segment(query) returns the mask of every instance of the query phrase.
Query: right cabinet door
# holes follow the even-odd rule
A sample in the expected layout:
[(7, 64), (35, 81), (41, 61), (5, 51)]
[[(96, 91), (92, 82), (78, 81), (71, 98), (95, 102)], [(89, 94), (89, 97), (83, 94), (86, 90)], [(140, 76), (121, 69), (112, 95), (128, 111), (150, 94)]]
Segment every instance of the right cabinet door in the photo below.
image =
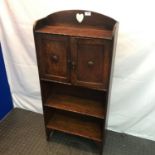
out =
[(90, 39), (84, 38), (82, 39), (76, 39), (76, 47), (75, 52), (76, 54), (75, 59), (76, 65), (75, 74), (76, 74), (73, 82), (74, 84), (91, 88), (100, 89), (107, 89), (108, 81), (109, 78), (108, 78), (110, 66), (111, 52), (110, 43), (108, 40), (98, 39)]

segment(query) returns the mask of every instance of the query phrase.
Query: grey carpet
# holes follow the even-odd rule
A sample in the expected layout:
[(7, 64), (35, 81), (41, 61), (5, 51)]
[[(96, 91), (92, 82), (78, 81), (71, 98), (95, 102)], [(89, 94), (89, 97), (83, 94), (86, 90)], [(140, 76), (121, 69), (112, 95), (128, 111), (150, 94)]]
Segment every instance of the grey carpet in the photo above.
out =
[[(99, 155), (99, 150), (97, 146), (94, 142), (81, 138), (75, 136), (67, 135), (62, 133), (56, 132), (52, 135), (49, 142), (46, 141), (43, 122), (43, 118), (41, 114), (37, 114), (32, 112), (20, 109), (14, 109), (0, 124), (0, 155)], [(121, 134), (110, 131), (108, 131), (104, 149), (104, 155), (155, 155), (155, 142), (152, 141)]]

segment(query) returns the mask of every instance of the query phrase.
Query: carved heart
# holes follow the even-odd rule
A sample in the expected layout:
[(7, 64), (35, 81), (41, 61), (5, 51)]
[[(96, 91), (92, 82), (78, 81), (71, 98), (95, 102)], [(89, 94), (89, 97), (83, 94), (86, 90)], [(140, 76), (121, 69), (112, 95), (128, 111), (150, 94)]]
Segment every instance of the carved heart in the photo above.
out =
[(77, 21), (80, 23), (82, 22), (84, 18), (84, 14), (83, 13), (79, 14), (81, 13), (77, 13), (76, 16)]

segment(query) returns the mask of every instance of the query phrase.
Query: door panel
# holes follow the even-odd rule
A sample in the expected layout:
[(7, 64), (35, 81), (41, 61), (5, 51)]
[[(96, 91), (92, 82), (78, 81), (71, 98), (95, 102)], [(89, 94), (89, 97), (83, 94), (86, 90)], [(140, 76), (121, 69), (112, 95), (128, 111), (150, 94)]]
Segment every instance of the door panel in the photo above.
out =
[(68, 61), (70, 58), (69, 49), (69, 45), (68, 38), (63, 36), (58, 36), (48, 35), (50, 36), (45, 35), (47, 36), (42, 36), (40, 41), (43, 43), (39, 44), (39, 64), (40, 76), (43, 78), (48, 78), (55, 81), (68, 82), (69, 82), (70, 77), (69, 72)]
[(109, 58), (108, 53), (109, 55), (108, 46), (108, 42), (98, 39), (79, 39), (77, 40), (76, 59), (76, 66), (77, 64), (76, 71), (76, 79), (74, 80), (74, 84), (83, 86), (90, 87), (98, 89), (106, 89), (107, 87), (108, 77), (109, 63)]

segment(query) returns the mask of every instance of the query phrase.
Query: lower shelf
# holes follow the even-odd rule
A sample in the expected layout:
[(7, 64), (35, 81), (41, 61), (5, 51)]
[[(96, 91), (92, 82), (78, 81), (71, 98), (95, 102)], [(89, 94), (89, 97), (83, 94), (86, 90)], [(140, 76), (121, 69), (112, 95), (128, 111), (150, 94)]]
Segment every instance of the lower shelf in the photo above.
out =
[(59, 113), (54, 113), (47, 125), (46, 127), (49, 129), (60, 131), (71, 134), (87, 138), (93, 140), (97, 142), (101, 142), (102, 140), (102, 132), (101, 123), (95, 121), (82, 119), (78, 116), (70, 116), (65, 114)]

